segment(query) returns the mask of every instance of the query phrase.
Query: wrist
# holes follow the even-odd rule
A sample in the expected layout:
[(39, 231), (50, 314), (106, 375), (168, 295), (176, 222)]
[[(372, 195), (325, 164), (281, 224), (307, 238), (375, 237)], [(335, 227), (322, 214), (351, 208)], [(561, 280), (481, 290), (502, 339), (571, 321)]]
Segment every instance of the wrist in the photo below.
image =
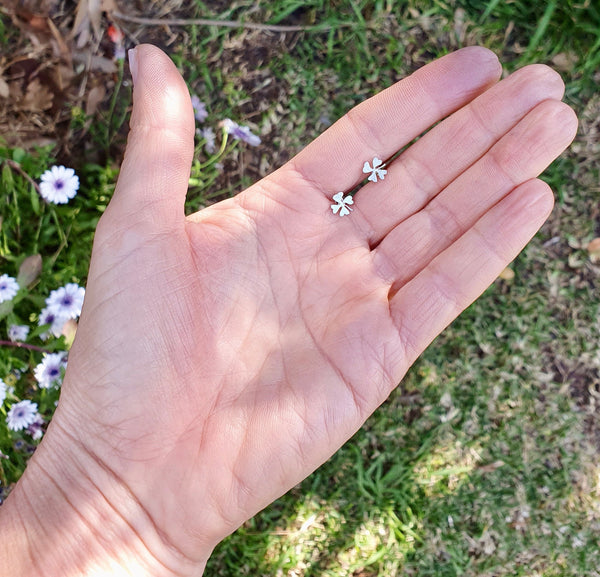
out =
[(159, 530), (125, 486), (101, 463), (77, 444), (58, 424), (52, 423), (44, 440), (32, 458), (23, 476), (7, 500), (0, 508), (0, 577), (56, 577), (107, 576), (114, 577), (137, 576), (170, 577), (201, 576), (210, 552), (192, 561), (180, 553), (174, 545), (165, 542)]

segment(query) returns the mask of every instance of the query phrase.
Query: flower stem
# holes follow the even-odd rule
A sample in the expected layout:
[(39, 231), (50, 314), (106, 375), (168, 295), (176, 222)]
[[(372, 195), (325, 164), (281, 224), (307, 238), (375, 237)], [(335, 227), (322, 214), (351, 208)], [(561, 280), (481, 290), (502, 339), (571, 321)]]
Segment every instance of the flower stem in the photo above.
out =
[(25, 343), (8, 341), (4, 340), (0, 340), (0, 347), (10, 347), (21, 348), (41, 352), (46, 353), (50, 353), (53, 351), (38, 346)]
[(37, 192), (40, 193), (39, 184), (29, 176), (22, 168), (20, 164), (10, 159), (4, 159), (1, 164), (5, 164), (18, 173), (24, 178), (32, 184)]
[(223, 136), (220, 148), (216, 155), (213, 156), (203, 163), (198, 166), (198, 170), (201, 170), (215, 163), (224, 153), (227, 145), (228, 139), (228, 133), (223, 129)]

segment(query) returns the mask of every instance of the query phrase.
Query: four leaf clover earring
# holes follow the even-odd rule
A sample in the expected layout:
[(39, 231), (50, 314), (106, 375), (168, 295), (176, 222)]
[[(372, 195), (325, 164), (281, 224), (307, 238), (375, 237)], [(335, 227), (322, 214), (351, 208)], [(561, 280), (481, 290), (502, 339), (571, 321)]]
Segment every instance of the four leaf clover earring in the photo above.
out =
[[(373, 157), (372, 167), (369, 162), (365, 162), (362, 170), (364, 174), (369, 174), (367, 180), (376, 183), (381, 180), (383, 180), (388, 171), (383, 168), (385, 165), (382, 160), (377, 157)], [(354, 203), (351, 194), (344, 196), (344, 192), (338, 192), (333, 197), (333, 201), (337, 204), (330, 204), (331, 208), (334, 214), (339, 214), (340, 217), (348, 215), (353, 209), (349, 207)]]
[(353, 198), (349, 195), (344, 198), (344, 192), (339, 192), (333, 196), (333, 200), (338, 204), (332, 204), (331, 208), (334, 214), (337, 214), (339, 210), (339, 217), (349, 215), (352, 210), (348, 205), (353, 204)]
[(377, 157), (374, 157), (372, 162), (374, 166), (370, 166), (369, 162), (365, 162), (363, 166), (363, 173), (370, 173), (368, 180), (374, 182), (374, 183), (378, 182), (378, 178), (382, 181), (387, 173), (387, 170), (382, 169), (383, 161)]

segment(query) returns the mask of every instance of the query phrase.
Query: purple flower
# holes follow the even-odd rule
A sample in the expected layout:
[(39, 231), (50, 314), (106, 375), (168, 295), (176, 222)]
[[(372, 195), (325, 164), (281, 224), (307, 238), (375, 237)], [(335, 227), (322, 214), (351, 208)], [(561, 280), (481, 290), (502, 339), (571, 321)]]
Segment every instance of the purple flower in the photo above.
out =
[(197, 130), (197, 134), (206, 141), (204, 147), (208, 154), (213, 154), (216, 149), (216, 136), (214, 132), (211, 127), (207, 127), (201, 130)]
[(42, 426), (44, 423), (43, 417), (38, 413), (35, 416), (34, 422), (30, 424), (27, 428), (27, 433), (29, 433), (33, 440), (37, 440), (41, 439), (44, 433)]
[(199, 122), (203, 122), (207, 118), (208, 114), (205, 104), (201, 101), (198, 96), (194, 94), (191, 97), (192, 107), (193, 105), (195, 119)]
[(113, 59), (116, 61), (124, 61), (125, 59), (126, 54), (125, 49), (122, 45), (115, 45)]
[(226, 118), (221, 122), (221, 126), (225, 129), (225, 131), (236, 139), (241, 140), (252, 146), (257, 146), (262, 142), (259, 136), (252, 133), (249, 127), (239, 125), (230, 119)]

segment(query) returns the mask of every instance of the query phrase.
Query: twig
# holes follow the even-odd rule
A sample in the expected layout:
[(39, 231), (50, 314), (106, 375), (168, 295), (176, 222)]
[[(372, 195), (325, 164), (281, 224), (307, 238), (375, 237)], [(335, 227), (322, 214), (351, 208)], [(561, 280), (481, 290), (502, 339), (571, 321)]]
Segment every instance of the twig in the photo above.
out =
[[(133, 16), (114, 11), (110, 14), (116, 19), (144, 25), (183, 26), (193, 25), (251, 29), (256, 30), (279, 32), (323, 31), (330, 31), (334, 27), (326, 24), (320, 24), (307, 26), (299, 25), (272, 25), (259, 23), (224, 20), (198, 19), (162, 19), (148, 18)], [(345, 22), (336, 25), (335, 28), (350, 27), (354, 27), (354, 23)]]
[(51, 353), (52, 351), (48, 349), (34, 345), (32, 345), (25, 343), (0, 340), (0, 347), (11, 347), (22, 348), (36, 351), (46, 353)]
[(29, 176), (22, 168), (20, 164), (10, 159), (5, 159), (0, 163), (7, 165), (18, 173), (32, 184), (38, 193), (40, 193), (39, 184)]

